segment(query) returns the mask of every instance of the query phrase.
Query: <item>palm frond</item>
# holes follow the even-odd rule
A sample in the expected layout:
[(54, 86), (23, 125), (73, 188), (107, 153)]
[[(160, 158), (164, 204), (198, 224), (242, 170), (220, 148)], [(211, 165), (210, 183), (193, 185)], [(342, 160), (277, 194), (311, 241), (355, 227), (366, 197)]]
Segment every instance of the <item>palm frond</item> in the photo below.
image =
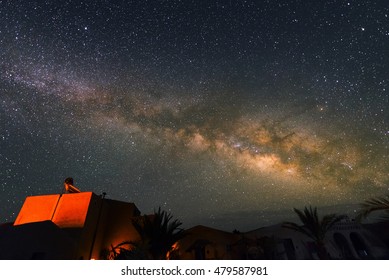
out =
[(285, 222), (281, 225), (285, 228), (291, 229), (301, 233), (313, 239), (314, 239), (314, 237), (311, 232), (304, 227), (292, 222)]
[(321, 232), (324, 233), (324, 235), (322, 236), (323, 240), (324, 238), (325, 233), (332, 229), (334, 226), (342, 220), (347, 218), (347, 215), (342, 215), (332, 214), (328, 214), (330, 215), (326, 215), (322, 218), (321, 225)]
[(373, 212), (378, 211), (389, 211), (389, 196), (387, 195), (383, 197), (372, 198), (368, 200), (361, 204), (361, 208), (358, 213), (356, 219), (360, 221), (361, 220), (365, 218)]
[(309, 237), (317, 242), (321, 242), (325, 237), (326, 233), (338, 222), (347, 217), (344, 215), (340, 215), (332, 214), (326, 215), (320, 220), (316, 207), (308, 206), (310, 207), (305, 207), (303, 211), (298, 209), (294, 208), (294, 211), (298, 216), (303, 225), (299, 225), (294, 223), (287, 222), (283, 224), (284, 227), (295, 230)]
[(173, 216), (170, 213), (163, 210), (160, 207), (156, 210), (154, 210), (154, 214), (150, 216), (144, 216), (143, 219), (134, 220), (133, 224), (135, 228), (139, 234), (141, 238), (143, 243), (148, 245), (150, 254), (155, 258), (160, 258), (166, 255), (167, 252), (171, 249), (173, 244), (182, 238), (185, 234), (184, 230), (179, 227), (183, 224), (177, 219), (173, 220)]

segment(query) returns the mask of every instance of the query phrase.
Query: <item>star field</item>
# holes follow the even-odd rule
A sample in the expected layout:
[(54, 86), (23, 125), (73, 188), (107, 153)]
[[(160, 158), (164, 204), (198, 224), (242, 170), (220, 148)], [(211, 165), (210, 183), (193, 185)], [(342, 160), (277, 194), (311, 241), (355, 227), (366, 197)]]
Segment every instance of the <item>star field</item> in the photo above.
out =
[(236, 228), (247, 230), (289, 219), (293, 208), (312, 204), (326, 211), (345, 211), (350, 215), (365, 198), (386, 193), (389, 187), (389, 110), (388, 89), (389, 7), (385, 1), (239, 1), (65, 1), (0, 1), (0, 188), (1, 222), (13, 221), (26, 196), (61, 192), (64, 178), (71, 176), (82, 191), (107, 192), (109, 198), (134, 202), (144, 214), (159, 206), (170, 211), (187, 226), (202, 224), (229, 230)]

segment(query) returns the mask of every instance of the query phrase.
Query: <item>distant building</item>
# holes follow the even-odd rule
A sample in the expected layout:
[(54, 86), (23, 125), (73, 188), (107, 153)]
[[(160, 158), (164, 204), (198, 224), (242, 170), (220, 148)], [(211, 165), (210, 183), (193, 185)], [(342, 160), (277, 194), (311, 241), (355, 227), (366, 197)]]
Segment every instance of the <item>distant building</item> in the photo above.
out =
[[(327, 234), (325, 240), (325, 245), (331, 259), (387, 259), (389, 252), (387, 246), (372, 232), (367, 229), (362, 225), (352, 220), (344, 219), (335, 225)], [(280, 224), (259, 229), (246, 233), (246, 237), (253, 239), (263, 236), (271, 236), (276, 240), (275, 255), (276, 259), (319, 259), (313, 240), (299, 232), (284, 227)]]
[[(188, 235), (176, 244), (177, 251), (175, 257), (178, 259), (272, 259), (297, 260), (318, 259), (318, 255), (313, 241), (306, 236), (294, 230), (283, 227), (282, 224), (278, 224), (243, 233), (236, 232), (232, 233), (222, 231), (202, 226), (197, 226), (187, 230)], [(389, 251), (386, 245), (376, 232), (369, 230), (372, 226), (365, 226), (349, 219), (345, 219), (334, 226), (334, 228), (328, 232), (325, 241), (326, 247), (331, 259), (389, 259)], [(381, 225), (380, 228), (386, 228)]]
[(177, 242), (177, 251), (175, 257), (179, 259), (189, 260), (198, 259), (196, 260), (215, 259), (222, 260), (223, 259), (240, 259), (240, 255), (241, 250), (238, 248), (233, 248), (232, 244), (238, 243), (239, 236), (235, 234), (199, 225), (187, 230), (186, 231), (186, 236), (181, 240)]
[(139, 239), (139, 235), (132, 225), (132, 219), (139, 217), (140, 213), (135, 204), (108, 199), (90, 192), (79, 192), (81, 193), (58, 194), (27, 197), (14, 223), (0, 226), (0, 259), (100, 259), (102, 252), (126, 240), (133, 241)]

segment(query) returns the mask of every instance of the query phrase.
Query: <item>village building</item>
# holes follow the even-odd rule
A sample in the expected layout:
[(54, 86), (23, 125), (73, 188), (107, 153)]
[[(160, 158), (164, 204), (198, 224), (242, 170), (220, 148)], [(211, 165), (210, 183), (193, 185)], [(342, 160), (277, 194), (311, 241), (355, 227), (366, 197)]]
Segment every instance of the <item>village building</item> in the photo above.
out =
[[(268, 226), (247, 232), (242, 233), (238, 232), (227, 232), (207, 227), (197, 226), (187, 230), (188, 234), (181, 240), (177, 242), (177, 246), (176, 258), (181, 259), (259, 259), (298, 260), (319, 259), (318, 253), (313, 240), (301, 233), (285, 227), (281, 223), (276, 225)], [(385, 241), (379, 235), (376, 230), (372, 230), (372, 225), (364, 225), (352, 220), (345, 218), (336, 224), (327, 234), (325, 241), (325, 245), (329, 255), (329, 259), (345, 259), (350, 260), (355, 259), (360, 260), (383, 259), (389, 259), (389, 251)], [(388, 223), (384, 223), (379, 227), (379, 232), (384, 236), (382, 229), (386, 229), (386, 236), (389, 236)]]

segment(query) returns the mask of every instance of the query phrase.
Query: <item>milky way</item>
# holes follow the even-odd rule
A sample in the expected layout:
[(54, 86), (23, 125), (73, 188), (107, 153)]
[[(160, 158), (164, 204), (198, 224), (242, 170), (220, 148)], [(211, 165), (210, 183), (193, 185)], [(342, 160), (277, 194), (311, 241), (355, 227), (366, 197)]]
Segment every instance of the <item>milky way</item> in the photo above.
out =
[(364, 199), (387, 192), (389, 179), (388, 77), (389, 11), (385, 1), (326, 1), (322, 3), (294, 1), (271, 1), (259, 4), (254, 1), (132, 1), (127, 3), (55, 1), (24, 3), (29, 1), (0, 1), (0, 149), (0, 189), (1, 221), (6, 222), (14, 219), (26, 196), (62, 192), (63, 179), (71, 175), (81, 190), (108, 194), (109, 198), (134, 202), (144, 214), (160, 206), (182, 220), (186, 226), (201, 224), (229, 230), (236, 228), (247, 230), (293, 218), (292, 208), (312, 204), (326, 211), (345, 211), (350, 215)]

